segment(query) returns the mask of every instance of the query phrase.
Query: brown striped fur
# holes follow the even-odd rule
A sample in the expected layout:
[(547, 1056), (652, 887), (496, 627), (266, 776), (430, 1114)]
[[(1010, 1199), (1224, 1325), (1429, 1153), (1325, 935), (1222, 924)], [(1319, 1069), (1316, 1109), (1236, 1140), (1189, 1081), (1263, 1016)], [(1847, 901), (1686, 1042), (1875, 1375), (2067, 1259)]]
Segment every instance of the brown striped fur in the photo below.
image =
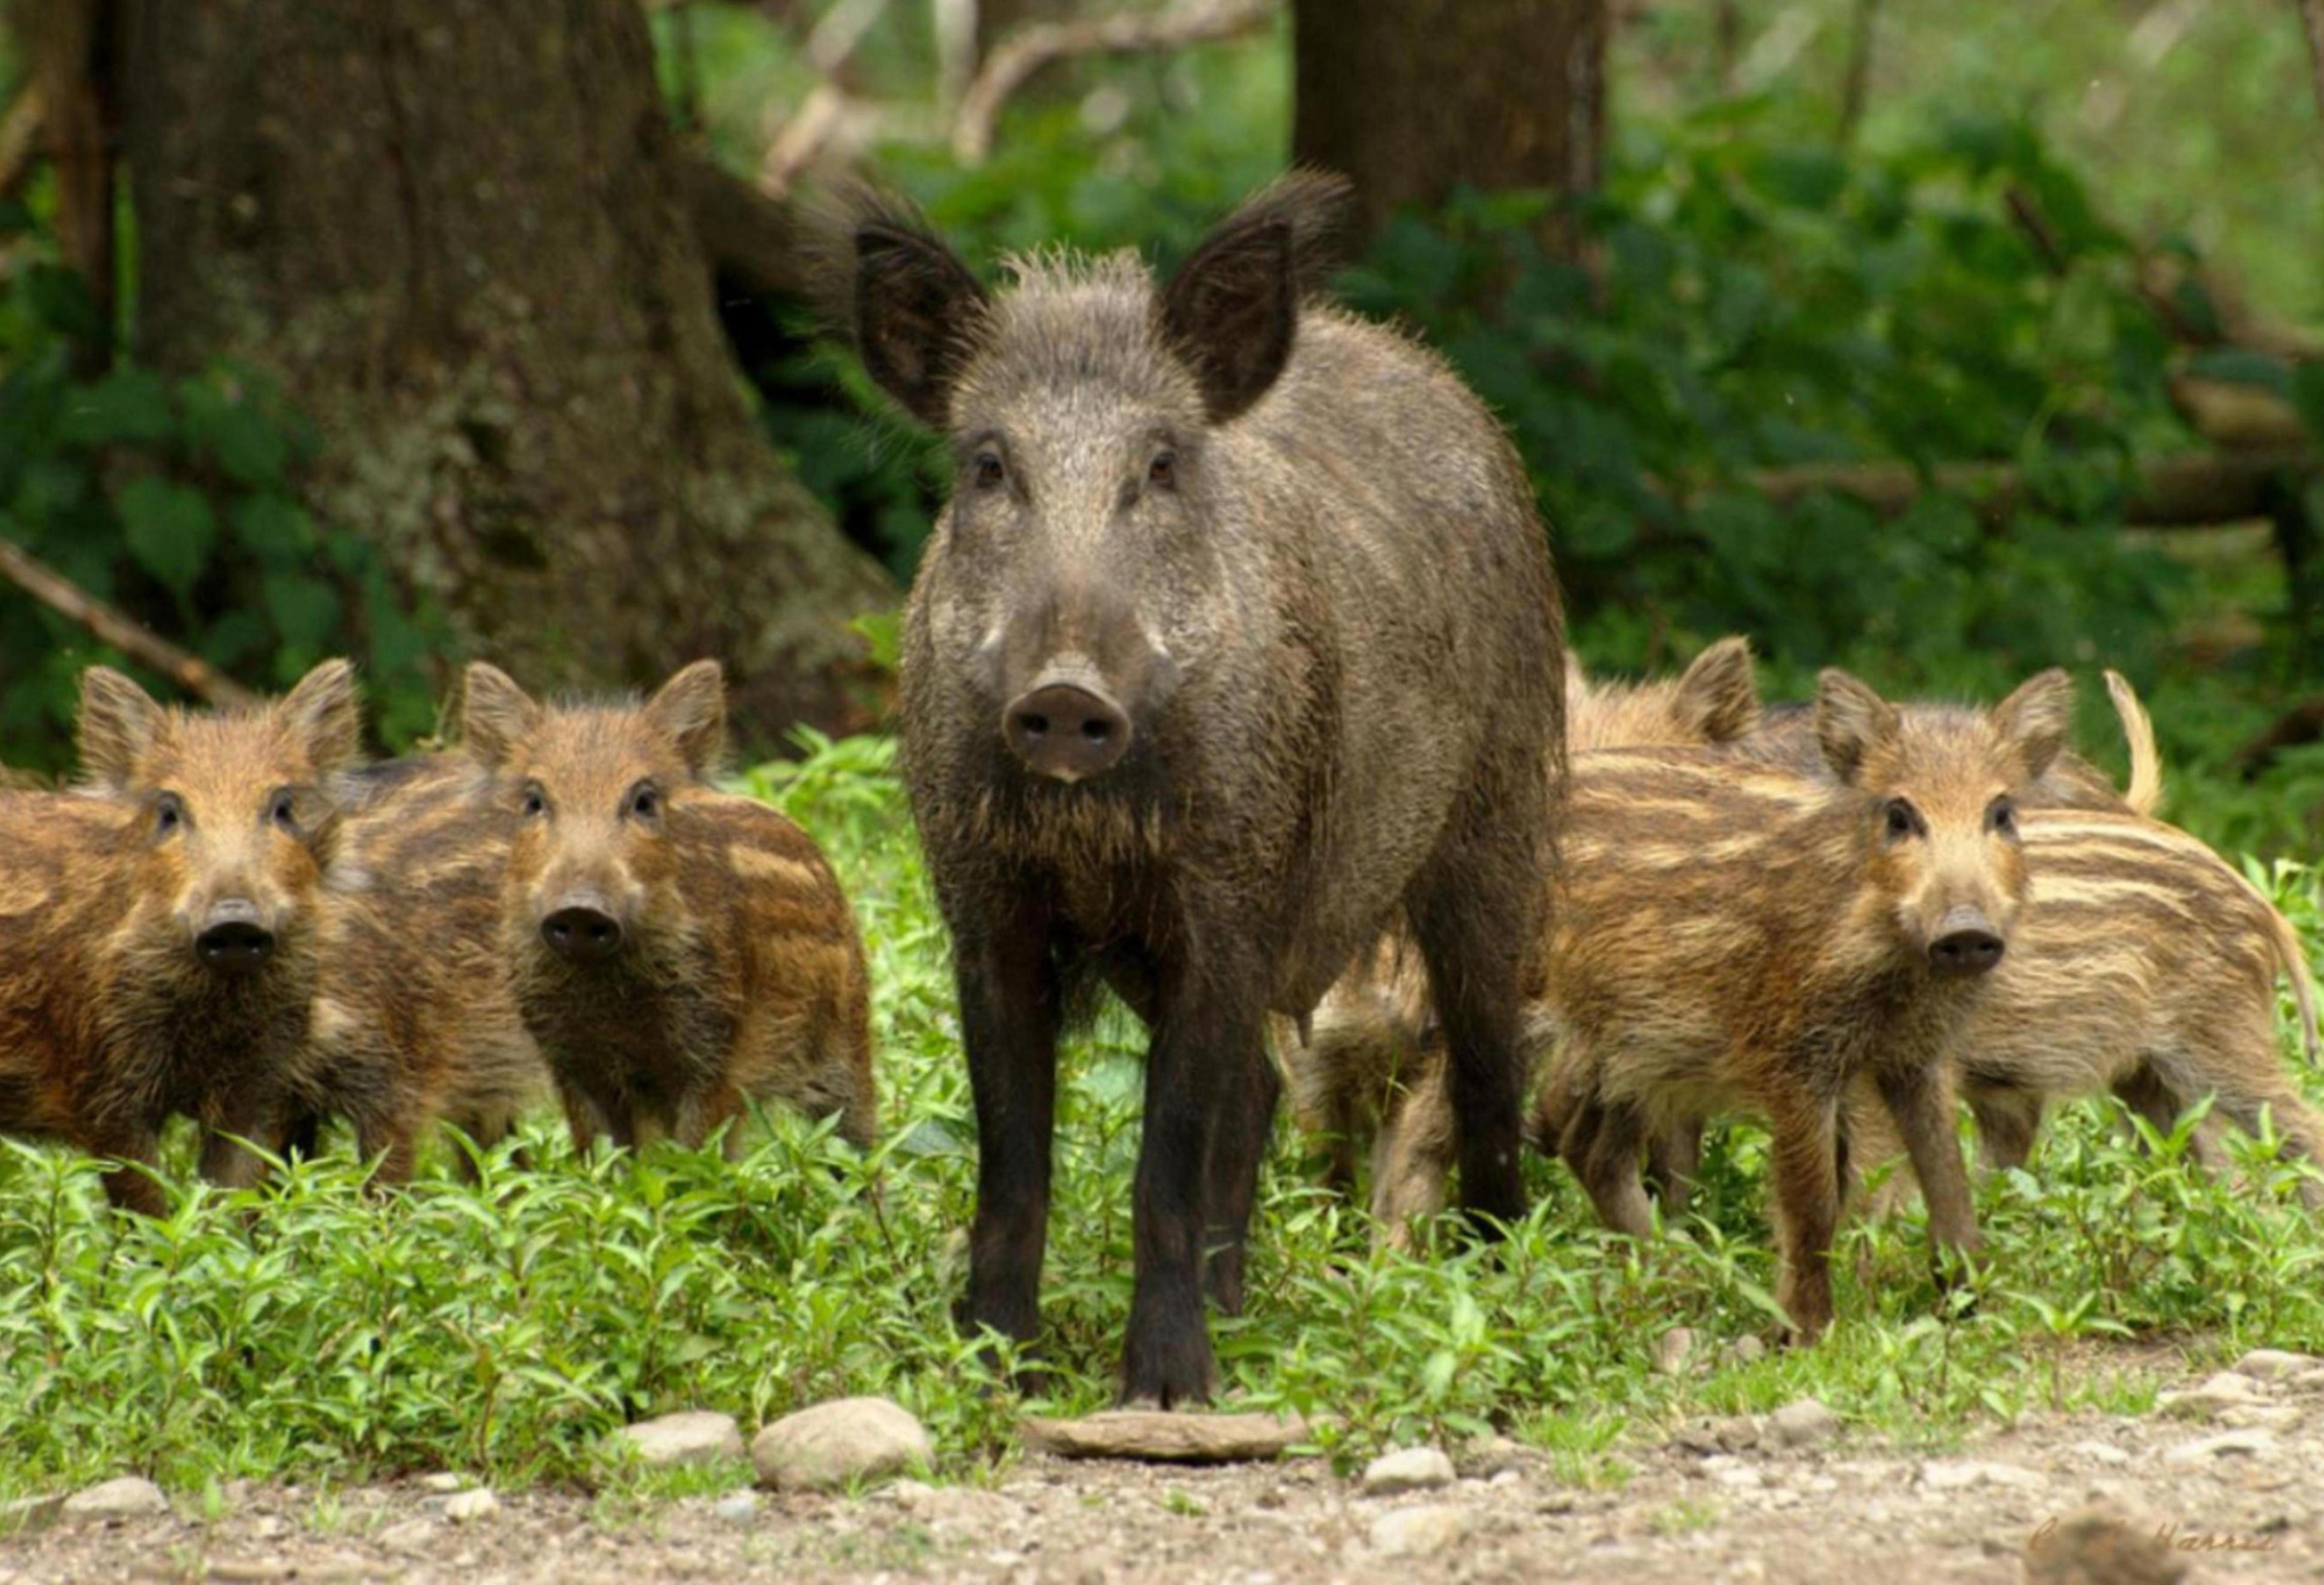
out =
[[(358, 753), (357, 699), (351, 668), (337, 659), (319, 666), (278, 703), (217, 714), (160, 706), (126, 676), (98, 666), (83, 673), (79, 729), (85, 785), (72, 793), (0, 792), (0, 1131), (61, 1139), (92, 1154), (151, 1166), (161, 1126), (171, 1114), (198, 1118), (209, 1131), (201, 1170), (219, 1182), (250, 1182), (257, 1159), (233, 1138), (265, 1139), (280, 1108), (283, 1079), (304, 1040), (319, 956), (317, 897), (336, 836), (334, 811), (322, 788)], [(196, 947), (202, 931), (228, 913), (272, 933), (272, 948), (262, 964), (231, 975), (204, 963)], [(164, 1209), (159, 1186), (132, 1166), (106, 1175), (114, 1203), (153, 1214)]]
[[(1353, 1190), (1357, 1156), (1373, 1140), (1372, 1204), (1382, 1237), (1402, 1245), (1415, 1219), (1441, 1210), (1451, 1162), (1452, 1123), (1424, 965), (1399, 935), (1391, 935), (1332, 987), (1305, 1030), (1279, 1017), (1271, 1026), (1276, 1059), (1284, 1071), (1294, 1119), (1328, 1154), (1330, 1181), (1343, 1192)], [(1628, 683), (1590, 677), (1571, 666), (1565, 683), (1567, 739), (1572, 753), (1628, 746), (1715, 744), (1740, 740), (1757, 725), (1758, 700), (1748, 641), (1734, 635), (1707, 646), (1678, 677)]]
[[(813, 1116), (838, 1115), (843, 1136), (868, 1147), (876, 1132), (867, 972), (852, 911), (820, 850), (793, 822), (754, 800), (720, 794), (706, 784), (724, 745), (724, 689), (717, 664), (705, 660), (678, 672), (647, 704), (540, 705), (489, 665), (468, 668), (464, 714), (466, 745), (492, 772), (492, 797), (513, 823), (502, 900), (501, 934), (524, 1023), (539, 1042), (581, 1148), (603, 1133), (622, 1147), (664, 1131), (696, 1147), (725, 1123), (730, 1154), (739, 1147), (746, 1103), (781, 1100)], [(583, 894), (597, 900), (621, 928), (620, 948), (602, 963), (575, 963), (549, 949), (543, 920)]]
[(1564, 1071), (1586, 1076), (1585, 1093), (1544, 1096), (1562, 1115), (1545, 1125), (1609, 1226), (1638, 1236), (1651, 1229), (1637, 1156), (1651, 1132), (1737, 1108), (1766, 1117), (1774, 1133), (1775, 1219), (1784, 1262), (1781, 1300), (1800, 1333), (1812, 1339), (1831, 1319), (1828, 1256), (1840, 1206), (1838, 1106), (1853, 1081), (1870, 1075), (1930, 1189), (1932, 1235), (1942, 1248), (1973, 1249), (1978, 1238), (1953, 1129), (1947, 1064), (1984, 992), (1986, 976), (1934, 972), (1934, 946), (1970, 910), (2006, 941), (2021, 909), (2027, 882), (2010, 800), (2048, 769), (2066, 733), (2071, 686), (2062, 672), (2043, 673), (1986, 714), (1901, 712), (1843, 673), (1824, 673), (1814, 724), (1829, 778), (1797, 778), (1780, 765), (1702, 750), (1629, 751), (1577, 758), (1567, 825), (1568, 863), (1540, 998), (1555, 1026)]
[(336, 1114), (350, 1120), (363, 1155), (380, 1157), (379, 1181), (400, 1184), (411, 1176), (419, 1143), (431, 1121), (447, 1121), (486, 1147), (501, 1140), (549, 1088), (544, 1063), (517, 1009), (512, 977), (502, 938), (502, 898), (514, 816), (492, 793), (488, 773), (467, 754), (450, 751), (364, 768), (339, 782), (344, 825), (338, 857), (327, 876), (323, 966), (309, 1046), (294, 1073), (292, 1138), (310, 1142), (316, 1118)]

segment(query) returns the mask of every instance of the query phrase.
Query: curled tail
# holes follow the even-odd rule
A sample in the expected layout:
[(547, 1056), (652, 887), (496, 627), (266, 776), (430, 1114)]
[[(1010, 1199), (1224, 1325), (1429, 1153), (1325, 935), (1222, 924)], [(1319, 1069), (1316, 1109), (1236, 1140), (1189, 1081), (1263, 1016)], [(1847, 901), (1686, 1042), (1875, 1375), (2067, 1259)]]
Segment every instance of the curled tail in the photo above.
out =
[(2129, 750), (2131, 770), (2125, 800), (2133, 813), (2151, 818), (2162, 795), (2162, 774), (2151, 719), (2131, 684), (2118, 672), (2107, 668), (2103, 677), (2124, 731)]

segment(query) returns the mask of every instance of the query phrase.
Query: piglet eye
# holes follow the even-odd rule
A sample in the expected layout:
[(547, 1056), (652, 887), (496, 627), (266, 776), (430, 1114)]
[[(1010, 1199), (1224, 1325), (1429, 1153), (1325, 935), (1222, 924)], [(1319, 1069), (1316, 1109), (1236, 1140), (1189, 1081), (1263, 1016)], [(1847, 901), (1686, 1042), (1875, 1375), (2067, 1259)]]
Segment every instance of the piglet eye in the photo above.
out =
[(156, 835), (166, 837), (180, 830), (185, 825), (185, 810), (181, 801), (174, 795), (165, 794), (156, 801), (154, 818)]
[(544, 791), (536, 784), (528, 784), (522, 793), (520, 805), (521, 814), (528, 818), (537, 818), (546, 814), (547, 802)]
[(1900, 798), (1889, 800), (1885, 810), (1885, 827), (1889, 840), (1903, 840), (1914, 834), (1919, 824), (1917, 813), (1908, 801)]
[(2014, 806), (2007, 797), (1996, 798), (1988, 810), (1987, 820), (1989, 829), (1997, 834), (2005, 835), (2014, 835), (2016, 831)]
[(981, 490), (996, 490), (1005, 483), (1006, 470), (998, 453), (985, 451), (978, 454), (973, 464), (973, 478), (976, 487)]
[(641, 785), (632, 794), (631, 813), (637, 818), (650, 820), (658, 817), (661, 806), (658, 790), (650, 785)]
[(296, 833), (298, 825), (296, 801), (293, 794), (287, 790), (276, 792), (270, 804), (268, 816), (272, 824), (287, 832)]
[(1176, 484), (1176, 456), (1174, 451), (1165, 450), (1157, 454), (1150, 462), (1148, 477), (1149, 485), (1161, 489), (1174, 489)]

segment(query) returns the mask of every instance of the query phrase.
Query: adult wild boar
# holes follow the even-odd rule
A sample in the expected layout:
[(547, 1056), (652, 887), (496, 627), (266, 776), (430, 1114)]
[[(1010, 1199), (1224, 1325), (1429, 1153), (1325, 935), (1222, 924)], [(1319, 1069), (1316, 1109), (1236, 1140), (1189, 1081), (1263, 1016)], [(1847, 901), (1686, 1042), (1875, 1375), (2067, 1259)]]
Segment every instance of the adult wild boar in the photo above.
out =
[(1400, 915), (1427, 963), (1452, 1052), (1462, 1201), (1481, 1218), (1520, 1212), (1518, 980), (1536, 921), (1562, 750), (1563, 643), (1548, 549), (1522, 467), (1495, 420), (1427, 349), (1323, 303), (1323, 238), (1344, 192), (1335, 178), (1295, 174), (1248, 201), (1161, 283), (1133, 258), (1022, 257), (1008, 290), (989, 293), (945, 244), (893, 209), (869, 204), (854, 224), (852, 323), (869, 372), (910, 412), (950, 438), (957, 474), (911, 594), (902, 638), (901, 731), (909, 797), (953, 945), (979, 1131), (979, 1189), (964, 1323), (1033, 1338), (1049, 1199), (1056, 1040), (1099, 981), (1112, 987), (1150, 1028), (1123, 1396), (1168, 1405), (1206, 1397), (1216, 1373), (1201, 1310), (1204, 1282), (1224, 1309), (1240, 1304), (1242, 1240), (1279, 1085), (1262, 1043), (1268, 1010), (1304, 1017), (1342, 969)]

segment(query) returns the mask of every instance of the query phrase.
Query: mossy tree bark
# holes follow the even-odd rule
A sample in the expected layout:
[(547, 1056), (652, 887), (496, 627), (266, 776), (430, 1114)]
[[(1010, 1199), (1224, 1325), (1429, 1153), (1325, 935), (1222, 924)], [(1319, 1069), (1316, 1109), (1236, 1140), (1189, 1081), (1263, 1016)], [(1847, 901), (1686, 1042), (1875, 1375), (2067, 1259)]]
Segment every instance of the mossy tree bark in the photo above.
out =
[[(1294, 147), (1297, 161), (1345, 172), (1356, 184), (1360, 224), (1371, 235), (1400, 207), (1440, 205), (1454, 187), (1585, 192), (1598, 186), (1605, 127), (1605, 57), (1608, 30), (1606, 0), (1294, 0), (1296, 100)], [(1561, 243), (1563, 227), (1546, 224), (1545, 238)]]
[(447, 614), (464, 639), (536, 687), (650, 683), (693, 657), (714, 654), (728, 663), (742, 733), (761, 744), (793, 720), (844, 728), (865, 719), (862, 647), (844, 624), (895, 597), (886, 574), (841, 536), (760, 434), (718, 325), (713, 284), (715, 214), (696, 224), (705, 173), (674, 141), (658, 96), (650, 42), (636, 0), (123, 0), (122, 134), (138, 227), (136, 352), (164, 370), (235, 359), (279, 382), (326, 436), (313, 488), (324, 514), (376, 536), (401, 576)]

